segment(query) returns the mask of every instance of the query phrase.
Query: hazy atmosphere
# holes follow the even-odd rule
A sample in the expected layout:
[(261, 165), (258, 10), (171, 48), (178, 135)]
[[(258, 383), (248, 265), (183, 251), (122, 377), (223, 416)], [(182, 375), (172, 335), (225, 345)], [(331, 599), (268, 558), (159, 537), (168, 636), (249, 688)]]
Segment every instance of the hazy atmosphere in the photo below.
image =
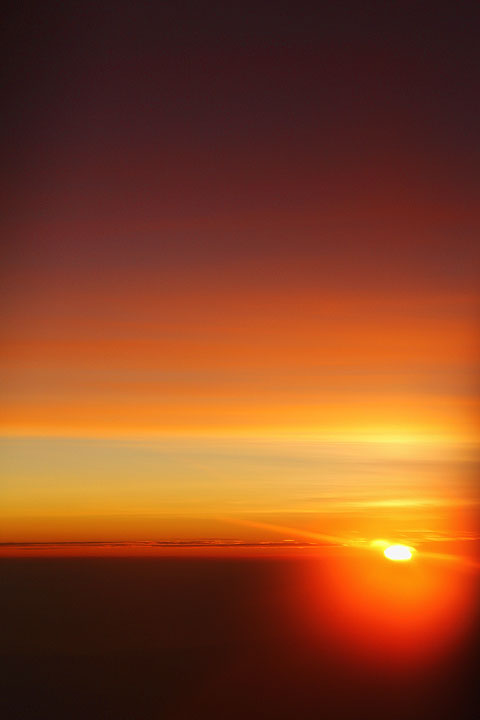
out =
[[(5, 581), (3, 613), (12, 619), (2, 656), (8, 668), (3, 690), (8, 717), (243, 718), (345, 718), (364, 710), (367, 718), (470, 718), (474, 656), (478, 653), (479, 543), (480, 184), (478, 8), (468, 3), (321, 3), (315, 8), (292, 3), (120, 2), (11, 3), (5, 15), (2, 192), (0, 411), (0, 568)], [(342, 697), (342, 677), (352, 685), (351, 703)]]

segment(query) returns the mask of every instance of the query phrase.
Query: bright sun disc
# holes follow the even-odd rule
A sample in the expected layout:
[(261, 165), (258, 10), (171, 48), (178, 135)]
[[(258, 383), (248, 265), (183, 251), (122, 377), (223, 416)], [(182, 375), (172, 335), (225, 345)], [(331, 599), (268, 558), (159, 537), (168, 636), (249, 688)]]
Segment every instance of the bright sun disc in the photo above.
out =
[(388, 547), (384, 550), (384, 554), (388, 559), (396, 561), (409, 561), (412, 557), (412, 549), (406, 546), (396, 544), (398, 545), (392, 545)]

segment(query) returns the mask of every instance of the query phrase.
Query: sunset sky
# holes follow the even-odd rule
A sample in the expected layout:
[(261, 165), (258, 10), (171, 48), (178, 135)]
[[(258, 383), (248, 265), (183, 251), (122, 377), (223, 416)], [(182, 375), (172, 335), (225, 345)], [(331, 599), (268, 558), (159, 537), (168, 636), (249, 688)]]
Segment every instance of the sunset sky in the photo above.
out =
[(478, 535), (479, 350), (480, 256), (478, 38), (468, 12), (411, 2), (366, 14), (364, 3), (302, 14), (281, 3), (242, 4), (242, 14), (228, 4), (118, 2), (60, 7), (52, 14), (47, 3), (10, 12), (5, 69), (8, 97), (3, 134), (3, 222), (1, 334), (1, 543), (217, 540), (248, 542), (302, 541), (367, 543), (381, 536), (429, 545), (474, 540)]

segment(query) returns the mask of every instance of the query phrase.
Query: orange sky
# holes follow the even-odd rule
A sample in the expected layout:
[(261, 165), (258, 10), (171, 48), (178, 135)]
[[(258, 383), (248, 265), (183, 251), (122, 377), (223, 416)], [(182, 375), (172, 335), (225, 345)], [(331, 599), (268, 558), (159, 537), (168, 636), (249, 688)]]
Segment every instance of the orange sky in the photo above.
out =
[[(478, 490), (479, 245), (478, 181), (475, 166), (471, 45), (464, 39), (461, 56), (446, 49), (442, 29), (406, 43), (400, 22), (371, 35), (362, 24), (332, 18), (329, 34), (313, 44), (307, 27), (291, 35), (273, 24), (268, 35), (245, 37), (238, 27), (229, 41), (179, 24), (158, 53), (158, 36), (146, 34), (140, 51), (128, 42), (130, 22), (120, 12), (111, 25), (77, 22), (73, 39), (68, 34), (44, 47), (40, 36), (18, 33), (7, 118), (5, 247), (1, 328), (2, 541), (146, 540), (168, 538), (273, 539), (269, 524), (352, 538), (414, 533), (419, 541), (475, 534)], [(23, 65), (31, 51), (37, 60)]]

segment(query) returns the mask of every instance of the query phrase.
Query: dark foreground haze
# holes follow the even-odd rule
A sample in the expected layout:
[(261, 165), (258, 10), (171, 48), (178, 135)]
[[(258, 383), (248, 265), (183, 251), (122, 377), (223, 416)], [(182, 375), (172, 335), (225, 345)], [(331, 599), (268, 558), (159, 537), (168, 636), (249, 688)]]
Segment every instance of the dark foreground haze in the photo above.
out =
[[(2, 718), (225, 718), (279, 719), (334, 718), (475, 718), (474, 696), (478, 641), (478, 623), (446, 654), (419, 662), (404, 662), (401, 667), (367, 661), (348, 653), (348, 635), (343, 649), (317, 628), (329, 626), (330, 619), (313, 576), (322, 578), (321, 558), (161, 558), (8, 558), (1, 561), (2, 672), (0, 698)], [(318, 623), (312, 622), (313, 592), (318, 592)]]

